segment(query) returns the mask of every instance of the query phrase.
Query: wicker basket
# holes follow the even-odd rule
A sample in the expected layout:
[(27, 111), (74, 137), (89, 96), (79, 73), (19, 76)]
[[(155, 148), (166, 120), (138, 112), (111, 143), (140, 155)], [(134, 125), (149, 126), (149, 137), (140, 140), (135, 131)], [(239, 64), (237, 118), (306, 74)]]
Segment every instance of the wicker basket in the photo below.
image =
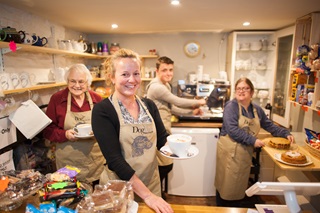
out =
[(314, 148), (306, 141), (305, 140), (306, 146), (306, 148), (309, 152), (311, 154), (315, 157), (319, 159), (320, 159), (320, 150)]

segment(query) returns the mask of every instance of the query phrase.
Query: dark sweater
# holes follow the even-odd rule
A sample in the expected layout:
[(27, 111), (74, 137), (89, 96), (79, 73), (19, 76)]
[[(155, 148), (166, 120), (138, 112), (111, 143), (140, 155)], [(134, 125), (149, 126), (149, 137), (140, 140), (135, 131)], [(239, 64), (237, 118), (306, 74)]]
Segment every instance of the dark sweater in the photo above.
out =
[[(257, 138), (247, 133), (243, 130), (238, 127), (239, 113), (239, 109), (237, 100), (233, 99), (226, 103), (223, 114), (223, 123), (221, 131), (221, 136), (229, 135), (232, 139), (239, 143), (246, 145), (250, 145), (253, 146)], [(264, 129), (272, 134), (273, 136), (286, 138), (291, 133), (286, 129), (275, 125), (272, 121), (268, 119), (263, 109), (259, 106), (253, 103), (248, 107), (248, 113), (242, 106), (242, 115), (250, 118), (254, 118), (253, 108), (257, 108), (257, 112), (260, 122), (260, 126)]]
[[(135, 172), (129, 164), (125, 160), (122, 155), (121, 150), (119, 139), (120, 125), (118, 116), (114, 107), (108, 98), (95, 105), (92, 112), (92, 128), (95, 136), (99, 144), (101, 150), (103, 154), (107, 161), (108, 168), (116, 173), (119, 178), (123, 180), (129, 180), (133, 176)], [(149, 99), (143, 98), (142, 101), (144, 102), (153, 118), (155, 123), (157, 136), (157, 147), (158, 151), (166, 142), (166, 139), (168, 135), (163, 124), (158, 110), (156, 106), (153, 101)]]

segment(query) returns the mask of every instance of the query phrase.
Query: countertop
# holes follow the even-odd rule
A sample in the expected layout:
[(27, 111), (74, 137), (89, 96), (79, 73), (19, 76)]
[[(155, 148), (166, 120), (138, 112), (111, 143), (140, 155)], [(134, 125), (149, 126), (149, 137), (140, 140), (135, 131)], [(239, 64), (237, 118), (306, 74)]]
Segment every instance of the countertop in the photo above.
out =
[(284, 164), (275, 159), (275, 154), (285, 152), (285, 150), (281, 150), (270, 147), (267, 144), (263, 149), (280, 168), (285, 170), (308, 171), (320, 171), (320, 159), (315, 157), (309, 153), (310, 152), (306, 149), (306, 145), (304, 141), (305, 139), (305, 134), (302, 132), (292, 132), (292, 134), (295, 138), (296, 146), (292, 146), (296, 149), (307, 156), (309, 156), (313, 164), (306, 166), (292, 166)]
[[(171, 205), (175, 213), (187, 213), (185, 212), (192, 213), (196, 212), (199, 213), (210, 213), (214, 212), (219, 213), (246, 213), (248, 209), (246, 208), (233, 208), (223, 207), (209, 206), (205, 206), (185, 205), (175, 205), (173, 204)], [(139, 206), (138, 213), (154, 213), (154, 211), (144, 204), (139, 204)]]
[[(214, 212), (221, 213), (246, 213), (248, 209), (246, 208), (230, 208), (226, 207), (206, 206), (185, 205), (177, 205), (173, 204), (171, 205), (175, 213), (187, 213), (185, 212), (192, 213), (196, 212), (199, 213), (210, 213)], [(34, 203), (35, 207), (39, 207), (39, 202), (36, 195), (31, 197), (19, 207), (19, 208), (12, 211), (2, 211), (0, 212), (15, 213), (23, 213), (25, 212), (26, 204), (29, 203)], [(138, 213), (153, 213), (155, 212), (143, 203), (139, 203)]]
[(171, 125), (173, 127), (183, 127), (200, 128), (220, 128), (222, 127), (222, 123), (221, 122), (217, 122), (201, 121), (181, 121), (177, 122), (172, 122)]

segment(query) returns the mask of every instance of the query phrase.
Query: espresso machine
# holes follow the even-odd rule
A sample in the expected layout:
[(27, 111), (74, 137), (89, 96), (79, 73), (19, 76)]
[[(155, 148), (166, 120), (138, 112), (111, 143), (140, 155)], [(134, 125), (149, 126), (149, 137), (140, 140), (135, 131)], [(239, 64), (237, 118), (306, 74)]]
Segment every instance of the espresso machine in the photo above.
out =
[(230, 100), (230, 85), (220, 84), (216, 84), (215, 83), (214, 88), (210, 94), (207, 99), (207, 106), (211, 109), (219, 108), (223, 109), (225, 105), (226, 102)]

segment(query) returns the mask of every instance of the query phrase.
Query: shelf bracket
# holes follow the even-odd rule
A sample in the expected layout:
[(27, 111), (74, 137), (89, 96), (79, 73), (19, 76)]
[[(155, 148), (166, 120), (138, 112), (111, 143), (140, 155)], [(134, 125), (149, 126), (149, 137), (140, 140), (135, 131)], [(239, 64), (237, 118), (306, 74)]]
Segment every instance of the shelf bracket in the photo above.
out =
[[(7, 53), (12, 52), (13, 51), (9, 48), (1, 48), (0, 51), (1, 49), (0, 58), (0, 73), (4, 72), (4, 64), (3, 55)], [(22, 47), (17, 47), (17, 50), (21, 48)]]

